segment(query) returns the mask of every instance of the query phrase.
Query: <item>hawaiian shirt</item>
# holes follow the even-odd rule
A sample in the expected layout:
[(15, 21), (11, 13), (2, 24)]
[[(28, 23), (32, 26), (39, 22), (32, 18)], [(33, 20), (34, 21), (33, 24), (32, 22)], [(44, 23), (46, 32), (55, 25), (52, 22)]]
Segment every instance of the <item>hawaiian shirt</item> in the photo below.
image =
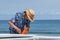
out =
[[(23, 13), (17, 12), (19, 13), (16, 13), (15, 17), (10, 20), (14, 25), (21, 29), (22, 32), (24, 30), (24, 26), (27, 25), (25, 26), (30, 25), (30, 21), (29, 20), (25, 20), (24, 17), (24, 13)], [(10, 27), (9, 28), (10, 32), (14, 33), (18, 33), (14, 28)]]

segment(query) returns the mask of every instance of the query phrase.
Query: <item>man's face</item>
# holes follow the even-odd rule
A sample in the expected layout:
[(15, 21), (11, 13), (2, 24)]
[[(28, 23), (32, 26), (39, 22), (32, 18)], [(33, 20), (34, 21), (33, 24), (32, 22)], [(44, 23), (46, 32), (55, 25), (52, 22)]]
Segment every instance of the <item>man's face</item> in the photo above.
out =
[(29, 20), (26, 13), (24, 13), (24, 18), (27, 20)]

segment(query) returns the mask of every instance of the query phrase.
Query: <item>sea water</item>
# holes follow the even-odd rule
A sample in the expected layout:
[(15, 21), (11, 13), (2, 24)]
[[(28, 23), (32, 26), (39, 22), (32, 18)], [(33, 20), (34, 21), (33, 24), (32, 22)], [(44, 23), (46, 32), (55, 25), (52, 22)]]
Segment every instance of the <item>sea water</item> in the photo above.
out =
[[(56, 35), (60, 36), (60, 20), (35, 20), (35, 21), (30, 23), (30, 29), (28, 33), (29, 34), (39, 34), (42, 35), (40, 34), (45, 35)], [(10, 27), (8, 23), (8, 20), (0, 20), (0, 34), (3, 33), (4, 34), (9, 33), (9, 27)]]

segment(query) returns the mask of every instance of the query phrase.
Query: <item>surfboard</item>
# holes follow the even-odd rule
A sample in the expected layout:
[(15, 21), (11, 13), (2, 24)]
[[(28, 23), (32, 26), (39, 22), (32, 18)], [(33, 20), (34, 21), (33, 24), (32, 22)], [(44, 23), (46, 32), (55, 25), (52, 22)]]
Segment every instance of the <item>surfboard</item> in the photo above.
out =
[(18, 34), (0, 34), (0, 40), (60, 40), (60, 36), (44, 36), (32, 34), (24, 34), (26, 35)]

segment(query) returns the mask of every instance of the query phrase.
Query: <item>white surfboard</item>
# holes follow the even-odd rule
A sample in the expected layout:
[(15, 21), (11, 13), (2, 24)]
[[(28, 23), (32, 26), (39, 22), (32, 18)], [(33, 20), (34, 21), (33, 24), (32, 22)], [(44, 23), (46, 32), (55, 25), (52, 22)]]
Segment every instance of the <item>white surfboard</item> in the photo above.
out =
[(0, 40), (60, 40), (60, 36), (44, 36), (32, 34), (20, 35), (22, 34), (0, 34)]

